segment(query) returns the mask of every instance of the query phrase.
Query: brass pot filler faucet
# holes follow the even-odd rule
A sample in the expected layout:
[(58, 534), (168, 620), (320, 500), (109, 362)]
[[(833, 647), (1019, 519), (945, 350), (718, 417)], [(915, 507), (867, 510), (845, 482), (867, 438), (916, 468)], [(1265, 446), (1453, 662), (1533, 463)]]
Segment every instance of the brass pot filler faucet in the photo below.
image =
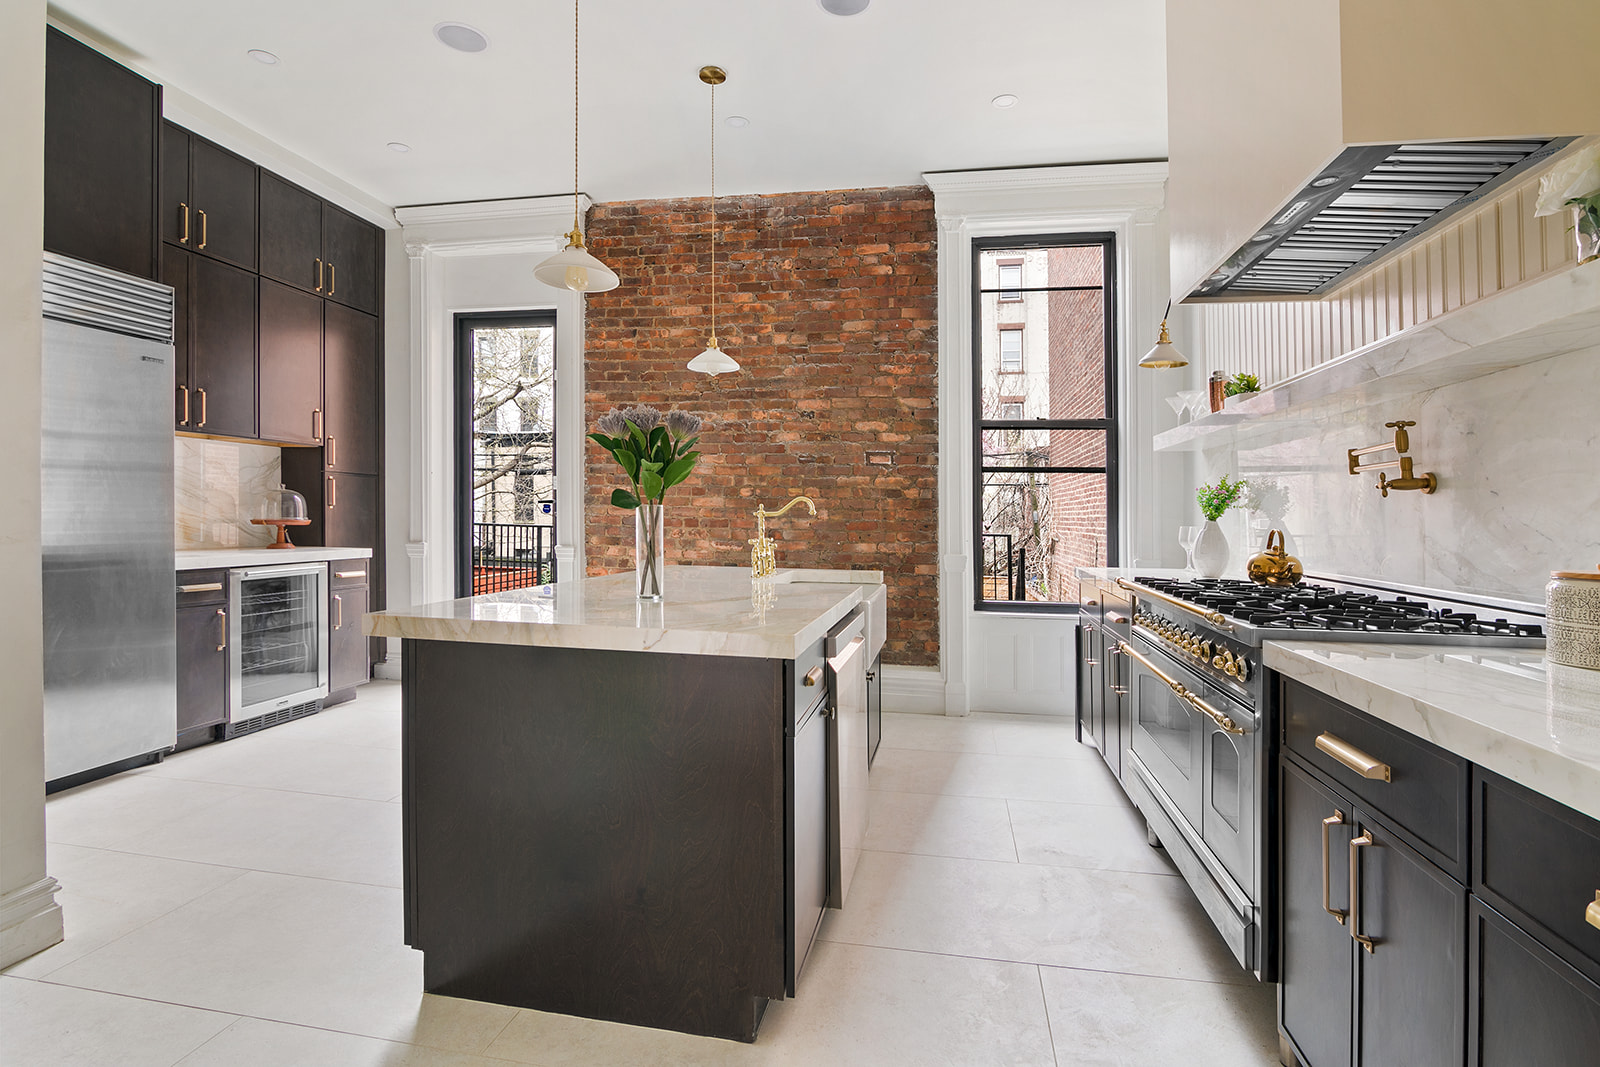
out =
[[(1393, 441), (1348, 451), (1349, 474), (1354, 475), (1375, 471), (1398, 470), (1401, 476), (1391, 480), (1381, 472), (1376, 486), (1385, 498), (1391, 490), (1418, 490), (1431, 495), (1439, 486), (1434, 472), (1426, 472), (1419, 476), (1413, 474), (1413, 457), (1406, 455), (1409, 449), (1409, 438), (1406, 428), (1417, 424), (1413, 421), (1397, 421), (1384, 424), (1395, 431)], [(1396, 452), (1397, 459), (1376, 463), (1361, 463), (1361, 457), (1389, 450)]]
[(775, 573), (775, 542), (767, 536), (765, 519), (780, 517), (797, 504), (804, 503), (813, 517), (817, 514), (816, 506), (808, 496), (796, 496), (781, 508), (775, 511), (768, 511), (760, 504), (755, 512), (758, 525), (757, 537), (748, 541), (752, 546), (751, 557), (752, 579), (772, 577)]

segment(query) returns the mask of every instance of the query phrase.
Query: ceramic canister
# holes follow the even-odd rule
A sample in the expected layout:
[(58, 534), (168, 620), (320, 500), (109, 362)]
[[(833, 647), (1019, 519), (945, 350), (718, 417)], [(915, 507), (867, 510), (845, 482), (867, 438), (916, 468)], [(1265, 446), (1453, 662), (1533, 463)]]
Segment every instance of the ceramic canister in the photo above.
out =
[(1546, 590), (1548, 633), (1546, 655), (1550, 663), (1600, 670), (1600, 570), (1589, 572), (1554, 572)]

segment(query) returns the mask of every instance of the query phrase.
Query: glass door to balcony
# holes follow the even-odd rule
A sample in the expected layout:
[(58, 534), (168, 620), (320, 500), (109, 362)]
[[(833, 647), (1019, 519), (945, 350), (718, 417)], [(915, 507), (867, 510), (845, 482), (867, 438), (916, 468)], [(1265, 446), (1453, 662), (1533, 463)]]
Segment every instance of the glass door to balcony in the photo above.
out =
[(554, 403), (555, 317), (553, 311), (456, 316), (457, 534), (457, 596), (467, 596), (543, 584), (554, 580)]

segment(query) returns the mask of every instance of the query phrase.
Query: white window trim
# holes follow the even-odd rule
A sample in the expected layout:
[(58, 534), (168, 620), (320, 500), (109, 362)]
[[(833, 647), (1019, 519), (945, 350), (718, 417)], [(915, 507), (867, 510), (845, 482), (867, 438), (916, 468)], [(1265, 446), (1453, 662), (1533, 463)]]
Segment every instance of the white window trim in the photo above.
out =
[[(1024, 373), (1025, 368), (1022, 339), (1024, 328), (1021, 324), (1001, 324), (999, 328), (998, 374)], [(1013, 335), (1017, 337), (1016, 366), (1008, 368), (1006, 364), (1005, 341), (1007, 335)]]
[[(974, 559), (971, 479), (974, 428), (969, 409), (972, 392), (972, 240), (977, 237), (1109, 231), (1115, 234), (1117, 255), (1116, 366), (1118, 380), (1120, 480), (1119, 553), (1124, 562), (1160, 556), (1159, 530), (1166, 515), (1179, 513), (1158, 494), (1151, 445), (1163, 383), (1131, 372), (1138, 355), (1154, 343), (1169, 287), (1164, 197), (1167, 166), (1164, 162), (923, 174), (934, 198), (939, 235), (939, 434), (940, 670), (946, 714), (965, 715), (971, 708), (974, 656), (970, 646), (976, 613), (972, 598)], [(1035, 616), (1041, 629), (1076, 624), (1069, 616)]]

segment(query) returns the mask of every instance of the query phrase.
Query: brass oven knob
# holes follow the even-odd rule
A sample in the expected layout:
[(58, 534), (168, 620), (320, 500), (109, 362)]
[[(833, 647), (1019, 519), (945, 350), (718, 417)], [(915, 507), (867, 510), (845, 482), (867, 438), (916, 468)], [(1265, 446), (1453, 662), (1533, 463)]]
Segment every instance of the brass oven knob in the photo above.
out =
[(1237, 660), (1238, 672), (1237, 676), (1238, 680), (1243, 681), (1248, 680), (1250, 673), (1250, 664), (1242, 654)]
[(1212, 645), (1210, 641), (1202, 641), (1198, 651), (1200, 658), (1208, 660), (1212, 655)]
[(1220, 650), (1214, 657), (1211, 662), (1214, 668), (1221, 669), (1224, 667), (1224, 657), (1229, 654)]

